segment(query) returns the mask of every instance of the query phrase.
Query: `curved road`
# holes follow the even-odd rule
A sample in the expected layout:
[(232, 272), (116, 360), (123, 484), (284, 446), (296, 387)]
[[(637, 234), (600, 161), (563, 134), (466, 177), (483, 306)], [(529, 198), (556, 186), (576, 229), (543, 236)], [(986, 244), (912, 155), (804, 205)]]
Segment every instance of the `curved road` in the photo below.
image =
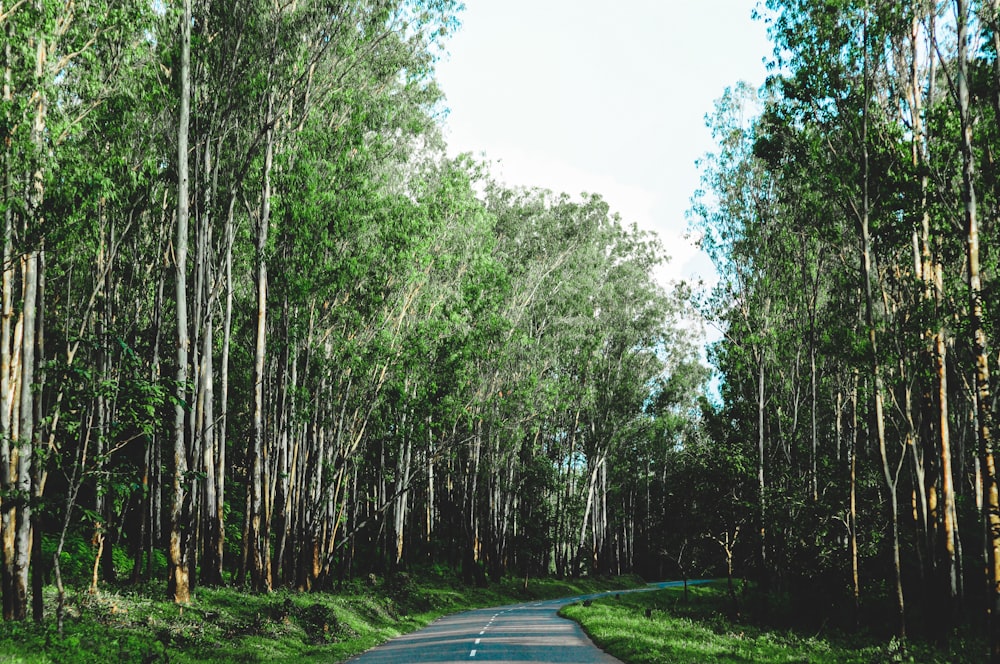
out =
[[(358, 664), (406, 664), (420, 662), (436, 663), (489, 661), (516, 664), (531, 662), (561, 662), (581, 664), (614, 663), (620, 661), (597, 648), (576, 622), (558, 617), (557, 612), (561, 607), (574, 602), (616, 594), (616, 591), (470, 611), (441, 618), (421, 630), (396, 638), (347, 661)], [(641, 592), (679, 585), (684, 582), (664, 582), (649, 585), (645, 588), (617, 592)], [(692, 584), (704, 581), (688, 581)]]

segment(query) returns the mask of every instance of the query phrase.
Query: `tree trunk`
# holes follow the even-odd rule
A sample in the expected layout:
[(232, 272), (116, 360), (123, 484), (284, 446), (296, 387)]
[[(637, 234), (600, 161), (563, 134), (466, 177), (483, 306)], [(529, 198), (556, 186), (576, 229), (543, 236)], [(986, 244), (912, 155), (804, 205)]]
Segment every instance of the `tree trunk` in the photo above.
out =
[(270, 525), (265, 503), (267, 490), (263, 465), (266, 461), (264, 415), (265, 406), (264, 401), (267, 306), (267, 265), (265, 256), (270, 218), (271, 170), (273, 162), (273, 94), (269, 92), (268, 101), (265, 159), (263, 174), (261, 210), (258, 217), (256, 245), (256, 290), (257, 300), (254, 366), (254, 408), (252, 428), (252, 464), (249, 542), (250, 568), (253, 587), (259, 591), (270, 591), (272, 587), (270, 544)]
[[(758, 509), (759, 557), (761, 580), (764, 589), (768, 589), (770, 576), (768, 567), (769, 563), (767, 552), (767, 545), (765, 477), (765, 444), (766, 440), (765, 429), (765, 373), (763, 353), (762, 349), (758, 351), (757, 364), (757, 414), (758, 446), (757, 473)], [(766, 303), (769, 309), (770, 300)]]
[(176, 603), (187, 604), (190, 600), (187, 542), (189, 524), (186, 488), (188, 471), (186, 435), (186, 414), (188, 371), (187, 262), (189, 211), (189, 185), (188, 144), (190, 113), (190, 54), (191, 0), (184, 0), (181, 22), (180, 104), (177, 140), (178, 145), (176, 230), (175, 243), (175, 285), (177, 328), (176, 360), (177, 402), (174, 411), (174, 443), (173, 447), (174, 467), (170, 516), (170, 531), (168, 553), (169, 576), (168, 592)]
[(218, 536), (215, 543), (220, 579), (223, 571), (225, 540), (225, 482), (227, 470), (226, 452), (228, 427), (229, 370), (232, 327), (234, 283), (232, 274), (235, 227), (234, 211), (236, 200), (236, 194), (234, 190), (230, 195), (227, 211), (224, 266), (225, 272), (225, 311), (224, 315), (220, 375), (220, 408), (217, 441), (216, 473), (217, 477), (216, 490), (217, 494), (215, 503), (217, 510), (214, 516)]
[(874, 392), (873, 399), (875, 427), (884, 477), (889, 494), (895, 594), (897, 619), (897, 635), (901, 640), (906, 637), (904, 600), (901, 571), (898, 514), (897, 483), (889, 461), (886, 443), (885, 420), (883, 404), (884, 387), (879, 357), (874, 310), (871, 241), (869, 225), (870, 205), (869, 189), (870, 169), (868, 138), (870, 83), (868, 44), (868, 18), (866, 10), (864, 30), (864, 94), (862, 120), (862, 151), (863, 155), (862, 190), (862, 204), (859, 217), (861, 237), (861, 268), (865, 299), (865, 319), (868, 335), (869, 347), (868, 351)]
[[(12, 498), (13, 479), (12, 432), (11, 412), (8, 404), (12, 402), (12, 391), (16, 382), (12, 382), (13, 308), (13, 281), (14, 277), (13, 240), (14, 207), (11, 203), (13, 196), (13, 159), (11, 143), (5, 141), (3, 183), (4, 218), (3, 223), (3, 263), (0, 267), (2, 282), (2, 310), (0, 320), (0, 538), (2, 542), (2, 586), (3, 618), (8, 621), (14, 617), (13, 587), (14, 573), (14, 524), (17, 511)], [(8, 108), (12, 102), (11, 44), (13, 39), (12, 22), (7, 21), (4, 45), (4, 62), (3, 99)], [(4, 119), (10, 127), (12, 122), (9, 115)]]
[(971, 332), (976, 365), (975, 375), (977, 434), (983, 477), (984, 506), (986, 511), (987, 528), (986, 532), (990, 659), (994, 663), (1000, 662), (1000, 494), (993, 450), (992, 412), (988, 355), (988, 342), (983, 317), (977, 202), (974, 180), (975, 168), (973, 149), (973, 124), (970, 110), (967, 54), (968, 42), (967, 25), (969, 10), (967, 0), (955, 0), (958, 53), (957, 95), (961, 128), (962, 184), (965, 219), (968, 286), (969, 296), (969, 328)]
[(858, 384), (857, 375), (855, 374), (850, 398), (851, 404), (851, 433), (848, 452), (850, 461), (849, 478), (850, 489), (849, 504), (849, 529), (853, 608), (855, 628), (860, 628), (860, 589), (857, 527), (857, 463), (858, 423), (858, 395), (857, 390)]
[(14, 601), (14, 618), (20, 620), (26, 618), (32, 531), (32, 507), (29, 498), (33, 494), (32, 483), (32, 470), (35, 426), (34, 417), (33, 390), (29, 389), (34, 382), (36, 330), (35, 325), (38, 307), (37, 296), (39, 262), (37, 249), (32, 249), (22, 260), (23, 284), (23, 324), (20, 403), (20, 430), (17, 469), (17, 481), (15, 487), (22, 501), (17, 512), (15, 528)]
[[(34, 394), (32, 388), (34, 381), (37, 313), (41, 306), (37, 299), (39, 279), (39, 246), (29, 246), (20, 259), (21, 273), (21, 302), (20, 373), (12, 386), (16, 392), (10, 396), (17, 399), (18, 431), (10, 436), (17, 446), (13, 461), (16, 469), (13, 484), (16, 512), (13, 516), (13, 563), (11, 567), (12, 582), (10, 609), (12, 619), (21, 620), (27, 618), (27, 603), (32, 532), (32, 466), (34, 459)], [(40, 85), (46, 69), (47, 41), (38, 35), (35, 76), (38, 87), (32, 95), (35, 113), (31, 133), (31, 139), (39, 159), (43, 159), (46, 127), (47, 99)], [(40, 238), (43, 226), (44, 178), (41, 164), (37, 164), (33, 171), (24, 236)]]

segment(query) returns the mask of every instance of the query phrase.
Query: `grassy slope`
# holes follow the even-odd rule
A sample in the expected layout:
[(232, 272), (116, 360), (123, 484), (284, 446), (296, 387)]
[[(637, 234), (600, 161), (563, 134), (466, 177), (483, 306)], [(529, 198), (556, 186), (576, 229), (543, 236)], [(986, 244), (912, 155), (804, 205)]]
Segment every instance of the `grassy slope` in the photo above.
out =
[[(12, 663), (129, 662), (258, 662), (341, 661), (395, 636), (417, 629), (443, 615), (473, 608), (493, 606), (541, 598), (555, 598), (639, 585), (636, 578), (568, 581), (532, 580), (525, 590), (523, 580), (507, 580), (484, 589), (464, 587), (449, 574), (412, 576), (351, 583), (336, 593), (300, 593), (281, 591), (266, 595), (247, 594), (230, 589), (199, 589), (191, 605), (182, 609), (163, 598), (166, 592), (160, 587), (149, 588), (144, 592), (106, 592), (95, 598), (83, 590), (70, 594), (64, 636), (57, 635), (54, 617), (48, 616), (42, 626), (31, 623), (0, 623), (0, 664)], [(46, 596), (46, 610), (55, 606), (54, 596)]]
[(763, 628), (748, 621), (731, 622), (726, 616), (731, 607), (723, 583), (690, 587), (690, 599), (685, 603), (681, 587), (646, 593), (624, 594), (619, 598), (597, 600), (589, 607), (577, 604), (564, 608), (562, 614), (579, 622), (598, 645), (628, 664), (667, 662), (679, 664), (710, 662), (731, 663), (853, 663), (895, 662), (954, 663), (983, 661), (981, 645), (957, 640), (950, 644), (950, 652), (943, 652), (925, 644), (915, 643), (903, 648), (894, 641), (888, 643), (871, 638), (832, 633), (808, 634)]

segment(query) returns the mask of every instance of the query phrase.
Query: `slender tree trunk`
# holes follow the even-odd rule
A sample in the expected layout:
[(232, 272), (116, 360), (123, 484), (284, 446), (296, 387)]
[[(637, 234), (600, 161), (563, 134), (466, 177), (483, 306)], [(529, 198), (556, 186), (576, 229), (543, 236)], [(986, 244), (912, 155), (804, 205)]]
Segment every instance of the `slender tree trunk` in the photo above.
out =
[(275, 550), (273, 567), (276, 583), (282, 583), (288, 575), (288, 566), (286, 562), (286, 553), (288, 549), (288, 536), (294, 520), (294, 499), (292, 493), (292, 482), (294, 478), (292, 446), (294, 408), (292, 398), (295, 389), (296, 375), (295, 361), (290, 334), (290, 311), (288, 302), (286, 297), (282, 304), (281, 319), (282, 333), (282, 348), (278, 365), (278, 397), (275, 401), (276, 412), (274, 418), (277, 423), (275, 459), (276, 469), (274, 477), (275, 484), (274, 517), (277, 540)]
[(857, 457), (858, 429), (858, 378), (855, 374), (850, 398), (851, 404), (851, 433), (848, 452), (850, 461), (849, 478), (850, 489), (849, 504), (849, 528), (853, 607), (855, 628), (860, 628), (860, 588), (857, 525)]
[(957, 94), (962, 137), (961, 141), (963, 196), (965, 220), (968, 286), (969, 296), (969, 328), (971, 332), (976, 363), (975, 377), (977, 432), (983, 474), (983, 486), (987, 525), (987, 559), (990, 662), (1000, 662), (1000, 494), (993, 450), (993, 424), (987, 337), (984, 323), (980, 263), (980, 254), (973, 146), (973, 124), (971, 116), (967, 56), (968, 41), (967, 26), (969, 11), (967, 0), (955, 0), (958, 54)]
[[(163, 438), (158, 432), (154, 431), (149, 441), (147, 453), (147, 463), (150, 468), (150, 489), (148, 495), (148, 511), (149, 529), (146, 554), (146, 576), (152, 575), (154, 554), (154, 549), (163, 543), (162, 524), (162, 504), (164, 480), (161, 448)], [(160, 252), (162, 259), (161, 267), (158, 274), (153, 317), (154, 334), (150, 372), (150, 379), (155, 383), (161, 379), (161, 344), (164, 334), (163, 325), (166, 296), (166, 284), (170, 269), (166, 247), (169, 243), (168, 210), (168, 190), (164, 189), (160, 225), (163, 230)]]
[[(940, 322), (934, 332), (929, 329), (924, 333), (929, 345), (929, 354), (935, 369), (934, 386), (929, 389), (930, 395), (928, 399), (936, 408), (937, 422), (928, 429), (936, 433), (938, 468), (940, 475), (941, 497), (940, 516), (933, 521), (933, 526), (941, 525), (940, 538), (932, 538), (931, 555), (935, 555), (936, 539), (942, 539), (944, 555), (942, 570), (944, 575), (945, 630), (955, 621), (954, 611), (957, 607), (960, 567), (956, 553), (957, 545), (957, 518), (950, 439), (945, 331)], [(911, 59), (909, 101), (913, 131), (912, 150), (913, 164), (919, 175), (921, 217), (918, 271), (924, 283), (923, 300), (940, 308), (943, 295), (940, 263), (934, 259), (931, 244), (929, 200), (928, 150), (929, 136), (923, 118), (923, 103), (917, 59), (920, 25), (925, 13), (929, 31), (932, 35), (935, 29), (935, 13), (922, 11), (920, 2), (914, 2), (910, 34), (910, 47)], [(932, 55), (927, 78), (927, 99), (933, 99), (936, 76), (936, 60)], [(935, 477), (927, 480), (930, 492), (936, 490)]]
[[(765, 453), (766, 449), (765, 420), (765, 373), (763, 353), (762, 348), (757, 355), (757, 412), (758, 446), (757, 472), (758, 508), (759, 558), (763, 587), (768, 588), (770, 575), (768, 567), (769, 563), (767, 552), (767, 510), (765, 478)], [(771, 304), (768, 299), (767, 305)]]
[(222, 585), (222, 565), (220, 540), (222, 536), (217, 519), (219, 513), (217, 481), (217, 459), (219, 442), (215, 435), (213, 341), (214, 333), (212, 307), (214, 298), (210, 297), (202, 337), (200, 387), (202, 456), (201, 463), (204, 476), (202, 491), (202, 519), (205, 526), (205, 532), (202, 562), (202, 582), (209, 585)]
[(23, 281), (23, 325), (20, 404), (20, 430), (16, 489), (23, 500), (18, 510), (15, 524), (14, 617), (19, 620), (26, 618), (29, 565), (31, 554), (32, 506), (28, 498), (33, 494), (32, 481), (32, 472), (35, 425), (34, 416), (33, 391), (29, 388), (34, 382), (36, 331), (35, 326), (37, 309), (40, 305), (37, 301), (38, 273), (38, 250), (31, 250), (22, 261)]
[(394, 492), (393, 526), (394, 554), (393, 564), (396, 569), (403, 565), (406, 518), (408, 510), (409, 488), (411, 472), (412, 448), (412, 434), (413, 426), (407, 422), (412, 419), (410, 411), (404, 411), (400, 418), (400, 424), (399, 429), (401, 436), (396, 475), (396, 482)]
[(261, 209), (258, 220), (256, 248), (256, 288), (257, 292), (256, 335), (254, 361), (254, 408), (252, 428), (252, 464), (249, 544), (251, 577), (254, 588), (261, 591), (270, 591), (272, 587), (270, 544), (270, 525), (265, 504), (267, 489), (264, 473), (264, 464), (266, 459), (264, 419), (264, 396), (267, 316), (267, 263), (265, 257), (270, 220), (271, 170), (273, 162), (273, 94), (268, 93), (268, 102), (265, 157), (263, 177)]
[(168, 552), (169, 577), (168, 592), (177, 603), (185, 604), (190, 601), (189, 572), (187, 550), (188, 526), (186, 488), (188, 477), (185, 403), (187, 403), (188, 357), (189, 345), (187, 307), (187, 264), (189, 205), (188, 141), (190, 116), (190, 60), (191, 0), (184, 0), (181, 22), (180, 105), (178, 120), (178, 175), (175, 250), (175, 284), (177, 325), (176, 374), (178, 397), (174, 412), (174, 443), (173, 447), (174, 467), (170, 516), (171, 525)]
[(576, 560), (573, 566), (572, 573), (576, 576), (582, 574), (587, 528), (594, 503), (599, 467), (593, 460), (593, 465), (588, 473), (587, 490), (585, 508), (581, 522), (580, 533), (577, 548)]
[(225, 530), (225, 484), (227, 469), (226, 453), (228, 426), (229, 370), (232, 327), (234, 285), (232, 272), (233, 264), (233, 250), (235, 234), (235, 222), (234, 211), (236, 200), (236, 194), (234, 190), (230, 194), (226, 222), (225, 255), (224, 261), (225, 277), (225, 312), (224, 316), (220, 374), (220, 409), (217, 442), (216, 474), (217, 478), (216, 490), (217, 494), (215, 503), (217, 510), (214, 516), (218, 537), (215, 543), (220, 579), (224, 568)]
[[(43, 397), (45, 393), (45, 347), (44, 343), (45, 333), (45, 263), (44, 237), (40, 241), (38, 253), (37, 300), (38, 304), (35, 328), (36, 346), (35, 366), (39, 367), (34, 382), (34, 418), (39, 431), (34, 437), (33, 443), (40, 448), (45, 420)], [(44, 566), (42, 544), (43, 523), (41, 510), (34, 510), (32, 514), (32, 542), (31, 563), (33, 567), (32, 578), (32, 608), (33, 620), (40, 624), (44, 618), (43, 594)], [(35, 461), (32, 471), (32, 500), (37, 504), (41, 504), (45, 483), (46, 471), (43, 458)], [(47, 425), (55, 429), (57, 417)]]
[(200, 314), (196, 317), (200, 331), (200, 353), (197, 359), (198, 371), (198, 434), (201, 456), (198, 461), (204, 477), (199, 484), (202, 529), (201, 582), (207, 585), (222, 585), (222, 565), (220, 540), (222, 532), (216, 519), (220, 509), (218, 503), (218, 445), (215, 411), (214, 327), (217, 290), (215, 285), (212, 224), (214, 196), (216, 190), (218, 170), (213, 161), (213, 141), (210, 135), (205, 139), (203, 149), (203, 208), (198, 218), (199, 266), (195, 271), (200, 275), (199, 300)]
[(865, 297), (865, 319), (868, 335), (873, 390), (874, 422), (884, 477), (889, 494), (895, 594), (897, 618), (897, 635), (901, 640), (906, 638), (904, 598), (901, 571), (898, 513), (897, 484), (888, 456), (883, 401), (884, 387), (879, 358), (874, 309), (871, 241), (869, 224), (870, 208), (869, 186), (870, 168), (868, 137), (870, 82), (868, 44), (868, 17), (866, 8), (864, 31), (864, 87), (862, 141), (863, 164), (862, 183), (862, 203), (859, 218), (861, 237), (861, 268)]
[(811, 441), (812, 445), (811, 464), (811, 488), (813, 501), (817, 502), (819, 498), (818, 483), (818, 395), (817, 364), (816, 360), (817, 352), (814, 332), (810, 333), (810, 374), (811, 396)]
[(934, 334), (937, 386), (937, 400), (938, 428), (943, 504), (942, 508), (943, 533), (945, 553), (945, 569), (949, 617), (953, 619), (951, 613), (958, 598), (959, 576), (958, 558), (956, 552), (957, 530), (957, 511), (952, 466), (952, 456), (950, 438), (946, 349), (943, 329)]
[[(41, 305), (37, 299), (39, 279), (39, 246), (28, 246), (20, 259), (21, 275), (21, 315), (20, 374), (15, 385), (18, 415), (18, 432), (10, 438), (16, 442), (16, 471), (13, 488), (17, 495), (16, 510), (12, 523), (14, 533), (11, 604), (12, 617), (17, 620), (26, 619), (32, 532), (32, 507), (30, 498), (33, 494), (32, 479), (35, 440), (34, 401), (33, 385), (35, 373), (36, 317)], [(31, 137), (37, 159), (44, 159), (47, 100), (42, 84), (46, 69), (47, 43), (44, 37), (36, 34), (35, 90), (32, 96), (34, 110)], [(45, 221), (42, 214), (44, 198), (43, 166), (38, 162), (33, 170), (24, 235), (40, 239)]]
[[(13, 386), (11, 379), (12, 352), (13, 292), (12, 286), (14, 277), (13, 240), (14, 208), (10, 203), (13, 197), (13, 177), (14, 159), (12, 143), (6, 142), (4, 147), (3, 198), (4, 202), (3, 235), (3, 261), (0, 271), (2, 282), (2, 315), (0, 319), (0, 538), (2, 542), (2, 585), (3, 619), (8, 620), (13, 619), (14, 603), (14, 527), (16, 508), (12, 500), (13, 470), (11, 413), (9, 407)], [(7, 21), (5, 29), (3, 99), (8, 108), (12, 101), (11, 46), (13, 38), (12, 21)], [(7, 125), (12, 125), (8, 110)]]
[(435, 529), (435, 455), (435, 444), (433, 430), (431, 424), (431, 419), (428, 415), (426, 424), (428, 432), (428, 449), (426, 457), (427, 487), (425, 522), (425, 542), (431, 563), (436, 562), (434, 555), (433, 542), (433, 536)]

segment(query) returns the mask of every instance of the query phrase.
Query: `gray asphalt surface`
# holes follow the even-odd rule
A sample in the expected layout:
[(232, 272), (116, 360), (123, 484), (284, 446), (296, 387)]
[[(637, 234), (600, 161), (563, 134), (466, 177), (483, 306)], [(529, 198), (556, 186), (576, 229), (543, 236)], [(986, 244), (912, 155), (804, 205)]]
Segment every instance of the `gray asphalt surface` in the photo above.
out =
[[(470, 611), (441, 618), (424, 629), (399, 637), (349, 660), (353, 664), (405, 664), (421, 662), (443, 663), (484, 661), (517, 664), (532, 662), (569, 663), (581, 664), (614, 663), (620, 661), (597, 648), (576, 623), (559, 617), (557, 613), (561, 607), (571, 603), (616, 594), (609, 592)], [(662, 582), (638, 589), (618, 592), (641, 592), (679, 585), (684, 582)]]

